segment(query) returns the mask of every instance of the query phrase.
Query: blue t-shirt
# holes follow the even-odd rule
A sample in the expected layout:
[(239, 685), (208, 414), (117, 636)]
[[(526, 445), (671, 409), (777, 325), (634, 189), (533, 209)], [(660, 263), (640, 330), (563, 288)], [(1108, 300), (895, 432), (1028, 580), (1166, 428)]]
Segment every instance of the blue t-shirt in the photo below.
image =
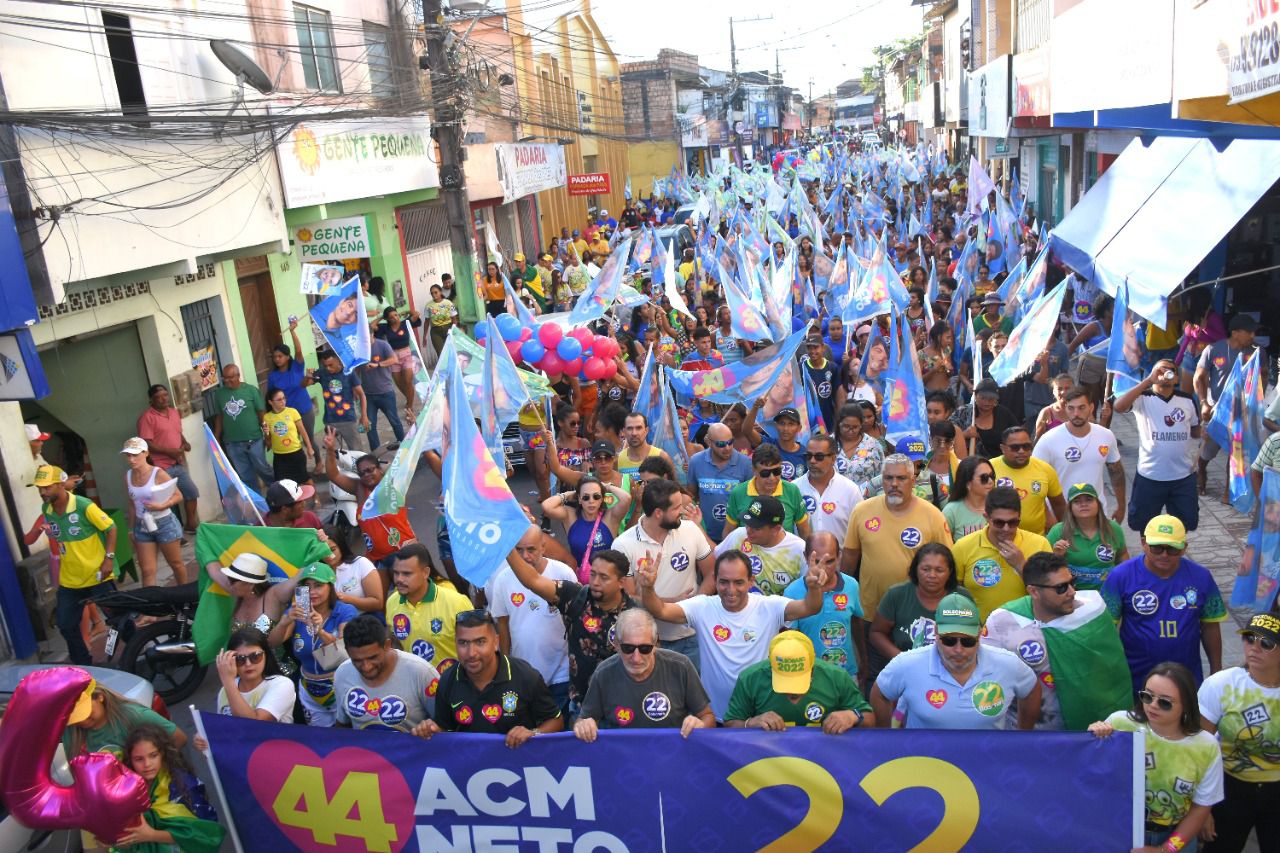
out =
[(273, 370), (268, 375), (268, 389), (275, 388), (285, 392), (287, 405), (295, 409), (301, 414), (306, 414), (312, 411), (314, 407), (312, 398), (302, 384), (305, 378), (305, 368), (301, 361), (293, 360), (285, 371)]
[(876, 682), (883, 696), (906, 713), (905, 728), (996, 730), (1003, 729), (1011, 698), (1024, 699), (1038, 684), (1035, 672), (1015, 654), (1002, 648), (982, 643), (979, 647), (977, 666), (963, 686), (958, 683), (941, 661), (938, 645), (929, 645), (903, 652), (894, 657), (878, 675)]
[(762, 443), (767, 443), (776, 446), (781, 457), (782, 479), (789, 481), (793, 481), (803, 476), (807, 470), (807, 464), (804, 457), (805, 449), (805, 443), (799, 442), (796, 450), (785, 450), (779, 445), (776, 437), (767, 433), (762, 434)]
[[(821, 368), (814, 367), (807, 356), (802, 362), (806, 374), (806, 378), (816, 396), (823, 421), (828, 433), (833, 433), (835, 425), (834, 394), (838, 379), (837, 369), (835, 363), (828, 359)], [(810, 414), (812, 421), (814, 412)]]
[(704, 528), (713, 540), (718, 541), (723, 537), (723, 528), (726, 517), (729, 493), (737, 484), (753, 478), (753, 470), (750, 458), (735, 450), (729, 461), (719, 468), (714, 462), (711, 449), (697, 452), (690, 460), (688, 471), (689, 482), (697, 484), (700, 510), (702, 514)]
[(320, 368), (316, 375), (325, 403), (324, 422), (328, 423), (357, 421), (359, 412), (353, 388), (363, 386), (358, 373), (345, 374), (341, 373), (332, 373)]
[(1194, 674), (1198, 685), (1203, 679), (1200, 651), (1201, 622), (1220, 622), (1226, 619), (1226, 609), (1215, 580), (1206, 568), (1184, 557), (1171, 577), (1161, 578), (1147, 569), (1145, 554), (1136, 556), (1114, 568), (1103, 583), (1102, 593), (1112, 618), (1119, 622), (1119, 631), (1133, 679), (1135, 692), (1143, 686), (1148, 672), (1158, 663), (1171, 661), (1183, 664)]
[(844, 337), (833, 338), (828, 334), (824, 339), (832, 354), (832, 361), (834, 362), (836, 371), (838, 376), (843, 363), (846, 345)]
[[(303, 675), (323, 674), (323, 671), (316, 662), (313, 654), (317, 638), (312, 636), (304, 626), (295, 623), (294, 633), (291, 640), (293, 653), (300, 665)], [(354, 606), (344, 602), (337, 602), (333, 610), (323, 626), (323, 630), (332, 635), (337, 636), (341, 626), (357, 616), (358, 612)]]
[[(858, 670), (854, 644), (851, 633), (854, 624), (861, 630), (861, 622), (853, 623), (851, 618), (856, 617), (860, 620), (864, 613), (861, 603), (858, 582), (853, 578), (842, 573), (840, 582), (836, 588), (824, 593), (822, 609), (817, 614), (794, 621), (791, 626), (808, 636), (812, 641), (818, 658), (845, 669), (851, 676), (856, 676)], [(784, 597), (801, 601), (808, 591), (803, 578), (798, 578), (784, 589)]]

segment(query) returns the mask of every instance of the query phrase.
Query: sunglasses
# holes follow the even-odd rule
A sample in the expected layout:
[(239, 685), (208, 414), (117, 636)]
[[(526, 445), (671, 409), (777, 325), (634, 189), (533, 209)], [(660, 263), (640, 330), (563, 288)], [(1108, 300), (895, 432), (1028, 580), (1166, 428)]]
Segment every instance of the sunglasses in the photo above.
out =
[(237, 666), (245, 665), (247, 663), (251, 663), (256, 664), (262, 661), (265, 653), (260, 650), (244, 654), (238, 654), (234, 655), (234, 660)]
[(833, 454), (825, 452), (807, 452), (803, 455), (805, 459), (811, 461), (824, 461), (829, 457), (833, 456)]
[(1031, 450), (1033, 445), (1028, 442), (1026, 443), (1014, 443), (1006, 444), (1005, 447), (1012, 451), (1027, 451)]
[(1266, 651), (1273, 651), (1277, 646), (1277, 642), (1273, 639), (1262, 637), (1252, 633), (1246, 633), (1241, 636), (1244, 643), (1251, 645), (1256, 644)]
[(1145, 689), (1138, 692), (1138, 699), (1145, 705), (1156, 705), (1161, 711), (1171, 711), (1174, 706), (1173, 700), (1163, 697), (1157, 697), (1148, 690)]
[(591, 456), (592, 461), (598, 462), (599, 461), (612, 460), (614, 457), (611, 455), (602, 453)]
[[(496, 626), (494, 618), (487, 609), (479, 608), (458, 612), (455, 617), (455, 624), (462, 627), (476, 627), (476, 624), (488, 624)], [(468, 625), (463, 623), (477, 623)]]
[(733, 440), (716, 441), (712, 441), (711, 444), (715, 447), (721, 449), (731, 446), (733, 444)]
[(1062, 595), (1066, 593), (1068, 589), (1074, 589), (1076, 586), (1075, 578), (1070, 580), (1056, 584), (1025, 584), (1028, 586), (1051, 590), (1057, 594)]
[(622, 654), (629, 655), (638, 651), (643, 655), (648, 655), (652, 653), (655, 647), (654, 644), (639, 644), (619, 643), (619, 647)]
[(947, 647), (954, 647), (958, 643), (963, 647), (967, 649), (974, 648), (978, 643), (978, 639), (974, 637), (964, 636), (942, 636), (937, 638), (938, 642)]
[(992, 518), (988, 520), (989, 525), (1000, 528), (1015, 528), (1019, 526), (1020, 522), (1020, 518), (1008, 519), (998, 519)]
[(985, 484), (991, 482), (995, 479), (994, 475), (990, 474), (977, 474), (976, 479), (980, 482)]
[(603, 495), (599, 494), (583, 494), (578, 498), (582, 501), (599, 501), (603, 499)]
[(1180, 555), (1184, 549), (1170, 545), (1160, 544), (1158, 545), (1147, 545), (1152, 554), (1162, 555)]
[(780, 477), (782, 473), (782, 468), (780, 467), (766, 468), (759, 469), (758, 476), (763, 478)]

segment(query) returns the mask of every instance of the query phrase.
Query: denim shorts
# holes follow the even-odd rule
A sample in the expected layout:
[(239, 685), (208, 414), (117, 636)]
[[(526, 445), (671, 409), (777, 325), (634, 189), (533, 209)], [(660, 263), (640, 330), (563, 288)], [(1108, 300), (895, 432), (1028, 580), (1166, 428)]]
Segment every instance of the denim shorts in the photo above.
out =
[(150, 543), (165, 544), (172, 541), (182, 539), (182, 528), (177, 516), (172, 511), (168, 515), (156, 519), (156, 530), (148, 531), (144, 529), (141, 518), (135, 523), (134, 536), (136, 543)]

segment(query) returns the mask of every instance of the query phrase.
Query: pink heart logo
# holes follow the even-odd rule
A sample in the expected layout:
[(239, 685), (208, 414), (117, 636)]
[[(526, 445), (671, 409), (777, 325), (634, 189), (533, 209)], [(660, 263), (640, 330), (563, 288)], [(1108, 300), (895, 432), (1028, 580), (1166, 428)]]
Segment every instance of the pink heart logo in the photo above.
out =
[[(262, 809), (295, 848), (355, 852), (374, 849), (401, 851), (413, 836), (415, 799), (401, 771), (379, 754), (356, 747), (339, 748), (322, 758), (309, 748), (293, 741), (271, 740), (256, 748), (248, 761), (247, 774), (253, 794)], [(347, 781), (350, 773), (370, 773), (377, 779), (381, 813), (385, 822), (366, 825), (359, 821), (349, 821), (346, 826), (368, 834), (361, 836), (338, 834), (323, 838), (324, 826), (334, 831), (334, 821), (324, 819), (333, 809), (324, 805), (338, 799), (337, 792), (347, 783), (345, 793), (354, 790)], [(276, 803), (286, 783), (295, 772), (314, 784), (304, 785), (303, 795), (295, 801)], [(281, 815), (291, 816), (300, 826), (281, 823)], [(367, 806), (359, 809), (361, 815), (372, 813)], [(344, 815), (336, 820), (340, 825)]]

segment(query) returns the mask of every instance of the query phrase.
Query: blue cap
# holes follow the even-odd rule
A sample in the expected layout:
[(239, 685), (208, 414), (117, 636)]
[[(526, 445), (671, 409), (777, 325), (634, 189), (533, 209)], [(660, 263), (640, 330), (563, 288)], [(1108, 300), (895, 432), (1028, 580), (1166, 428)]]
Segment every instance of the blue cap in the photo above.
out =
[(913, 461), (919, 461), (924, 459), (926, 455), (926, 447), (923, 441), (917, 437), (913, 436), (908, 436), (899, 440), (894, 448), (896, 452), (907, 456)]

